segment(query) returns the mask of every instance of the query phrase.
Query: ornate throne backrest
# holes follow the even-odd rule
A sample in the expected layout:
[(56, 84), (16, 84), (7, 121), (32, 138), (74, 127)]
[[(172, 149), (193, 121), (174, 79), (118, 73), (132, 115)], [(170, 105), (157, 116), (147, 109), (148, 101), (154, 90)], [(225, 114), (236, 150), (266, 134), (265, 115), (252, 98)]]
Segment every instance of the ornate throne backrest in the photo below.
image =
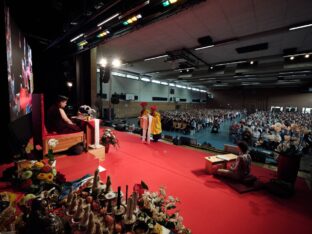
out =
[(33, 94), (32, 101), (32, 111), (33, 129), (34, 141), (34, 145), (38, 144), (42, 146), (43, 150), (42, 156), (47, 154), (49, 149), (48, 145), (48, 141), (53, 138), (58, 140), (59, 142), (52, 152), (59, 152), (64, 151), (75, 145), (84, 141), (84, 135), (83, 131), (75, 133), (63, 134), (56, 134), (48, 133), (45, 126), (44, 98), (44, 94)]

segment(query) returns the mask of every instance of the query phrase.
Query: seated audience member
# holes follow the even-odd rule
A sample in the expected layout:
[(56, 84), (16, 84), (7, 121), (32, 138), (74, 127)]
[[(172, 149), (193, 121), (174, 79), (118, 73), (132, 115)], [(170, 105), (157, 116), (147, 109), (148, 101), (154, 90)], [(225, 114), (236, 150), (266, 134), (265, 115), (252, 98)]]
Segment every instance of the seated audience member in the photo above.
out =
[(246, 142), (242, 141), (238, 143), (238, 145), (240, 152), (237, 158), (235, 164), (234, 162), (230, 168), (231, 169), (218, 169), (216, 173), (216, 175), (229, 178), (236, 180), (242, 180), (250, 174), (251, 162), (251, 157), (248, 153), (248, 146)]
[(80, 127), (75, 124), (68, 118), (66, 113), (64, 109), (66, 107), (68, 98), (64, 96), (59, 95), (57, 99), (57, 102), (48, 109), (47, 118), (47, 130), (52, 133), (61, 133), (59, 134), (66, 133), (72, 133), (81, 131)]

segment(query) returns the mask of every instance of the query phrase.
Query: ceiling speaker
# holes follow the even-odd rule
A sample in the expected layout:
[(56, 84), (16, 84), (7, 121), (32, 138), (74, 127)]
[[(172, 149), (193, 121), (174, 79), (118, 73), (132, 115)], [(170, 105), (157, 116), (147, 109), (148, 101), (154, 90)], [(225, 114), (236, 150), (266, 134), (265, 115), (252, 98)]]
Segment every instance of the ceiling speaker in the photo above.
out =
[(213, 41), (211, 37), (210, 36), (206, 36), (204, 37), (198, 38), (198, 43), (201, 45), (212, 45), (213, 43)]

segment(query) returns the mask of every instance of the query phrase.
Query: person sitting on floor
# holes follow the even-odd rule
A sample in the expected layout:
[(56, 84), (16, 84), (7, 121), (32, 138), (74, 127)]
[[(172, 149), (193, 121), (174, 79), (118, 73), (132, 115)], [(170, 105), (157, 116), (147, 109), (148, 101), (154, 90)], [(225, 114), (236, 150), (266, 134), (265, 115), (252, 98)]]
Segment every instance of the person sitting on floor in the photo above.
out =
[(68, 118), (66, 113), (64, 109), (66, 107), (68, 98), (64, 96), (59, 95), (57, 99), (57, 102), (49, 108), (47, 116), (47, 128), (49, 132), (54, 133), (62, 134), (63, 133), (72, 133), (81, 131), (81, 128), (75, 124)]
[(240, 152), (235, 162), (230, 168), (231, 169), (219, 169), (216, 171), (216, 175), (229, 178), (236, 180), (242, 180), (248, 176), (249, 176), (251, 167), (251, 157), (248, 152), (248, 143), (242, 141), (238, 143), (239, 150)]

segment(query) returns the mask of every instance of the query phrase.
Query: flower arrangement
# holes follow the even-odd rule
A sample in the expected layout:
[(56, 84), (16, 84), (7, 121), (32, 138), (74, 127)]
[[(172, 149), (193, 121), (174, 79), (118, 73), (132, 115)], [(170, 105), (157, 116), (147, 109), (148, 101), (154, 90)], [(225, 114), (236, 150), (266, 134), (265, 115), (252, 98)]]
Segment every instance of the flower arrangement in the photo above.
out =
[(87, 105), (83, 105), (79, 107), (79, 112), (83, 114), (85, 114), (91, 116), (95, 115), (96, 114), (96, 110), (91, 108), (91, 107)]
[(275, 150), (275, 152), (279, 154), (280, 155), (291, 157), (301, 157), (303, 153), (302, 151), (305, 146), (305, 143), (300, 139), (296, 137), (290, 137), (289, 135), (285, 135), (284, 138), (285, 140), (281, 143), (279, 144)]
[(113, 131), (110, 129), (105, 129), (104, 133), (101, 138), (101, 143), (105, 146), (110, 145), (110, 144), (114, 146), (115, 148), (119, 147), (119, 142)]
[(56, 171), (56, 169), (49, 164), (43, 161), (34, 161), (24, 160), (16, 163), (16, 172), (12, 176), (13, 181), (13, 186), (14, 186), (23, 191), (32, 193), (36, 193), (42, 189), (41, 187), (44, 187), (45, 184), (52, 184), (56, 183), (61, 184), (66, 182), (65, 176)]
[(54, 155), (53, 150), (59, 142), (56, 139), (52, 138), (53, 139), (49, 139), (48, 142), (49, 149), (48, 151), (47, 158), (48, 158), (50, 163), (53, 163), (51, 162), (55, 161), (55, 159)]
[(176, 204), (180, 202), (179, 198), (175, 198), (172, 196), (167, 196), (166, 191), (164, 187), (160, 187), (159, 192), (150, 192), (146, 190), (142, 195), (138, 201), (138, 204), (142, 212), (138, 215), (138, 220), (147, 224), (150, 229), (152, 229), (156, 223), (157, 223), (173, 231), (171, 232), (178, 233), (188, 234), (192, 232), (183, 225), (183, 217), (179, 215), (178, 211), (174, 211)]

